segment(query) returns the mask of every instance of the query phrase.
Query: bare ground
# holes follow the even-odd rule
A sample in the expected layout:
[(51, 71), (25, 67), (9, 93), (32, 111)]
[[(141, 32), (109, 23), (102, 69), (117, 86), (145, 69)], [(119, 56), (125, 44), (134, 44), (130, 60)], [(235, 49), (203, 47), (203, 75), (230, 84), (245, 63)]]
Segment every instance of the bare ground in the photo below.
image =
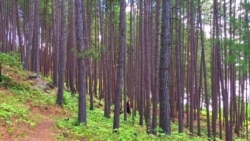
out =
[(27, 137), (23, 140), (21, 141), (56, 141), (55, 136), (57, 134), (55, 130), (53, 130), (53, 128), (55, 124), (55, 122), (53, 120), (49, 119), (42, 119), (42, 121), (36, 126), (34, 130), (29, 133)]

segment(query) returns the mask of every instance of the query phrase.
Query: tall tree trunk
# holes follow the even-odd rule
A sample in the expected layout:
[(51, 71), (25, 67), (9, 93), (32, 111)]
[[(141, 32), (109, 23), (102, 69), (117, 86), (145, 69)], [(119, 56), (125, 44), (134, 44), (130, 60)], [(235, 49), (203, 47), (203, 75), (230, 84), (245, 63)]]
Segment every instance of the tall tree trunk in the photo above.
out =
[(202, 69), (201, 74), (203, 74), (199, 77), (203, 77), (204, 83), (204, 90), (205, 98), (206, 112), (207, 130), (207, 135), (209, 139), (211, 137), (210, 126), (210, 119), (209, 102), (208, 94), (207, 81), (207, 72), (205, 60), (205, 53), (204, 38), (204, 34), (202, 21), (201, 16), (202, 15), (201, 10), (201, 5), (200, 0), (198, 2), (198, 12), (199, 14), (198, 18), (199, 26), (201, 34), (200, 36), (201, 36), (201, 65), (201, 71)]
[[(18, 10), (19, 10), (18, 0), (15, 0), (16, 10), (15, 9), (16, 18), (17, 28), (18, 42), (19, 44), (18, 45), (20, 53), (20, 59), (23, 63), (24, 59), (24, 50), (23, 39), (23, 35), (21, 33), (21, 28), (19, 14)], [(1, 35), (1, 30), (0, 33)]]
[(64, 85), (65, 79), (66, 61), (66, 51), (67, 41), (66, 24), (66, 2), (65, 0), (61, 0), (61, 27), (60, 44), (60, 48), (59, 53), (60, 51), (59, 58), (59, 63), (58, 82), (58, 86), (57, 101), (56, 103), (61, 106), (62, 106), (63, 98)]
[(60, 41), (59, 43), (60, 27), (61, 27), (60, 24), (61, 15), (59, 14), (61, 13), (60, 10), (60, 0), (54, 0), (52, 1), (53, 11), (53, 84), (57, 86), (58, 84), (58, 71), (59, 63), (58, 65), (59, 61), (59, 45)]
[(144, 50), (145, 60), (144, 67), (145, 75), (144, 73), (145, 89), (145, 110), (144, 112), (147, 131), (147, 133), (151, 133), (151, 102), (150, 98), (151, 92), (150, 76), (151, 74), (150, 69), (151, 71), (150, 51), (151, 45), (148, 43), (152, 43), (150, 41), (149, 35), (150, 31), (149, 21), (150, 23), (149, 19), (150, 5), (148, 0), (145, 0), (144, 5), (144, 12), (145, 16), (144, 23), (145, 23), (144, 28), (144, 38), (146, 42), (145, 43)]
[(154, 84), (153, 82), (154, 90), (152, 96), (153, 105), (152, 114), (152, 130), (154, 134), (156, 134), (155, 129), (157, 126), (158, 112), (158, 108), (159, 94), (158, 96), (159, 92), (159, 68), (159, 52), (160, 36), (159, 37), (160, 29), (160, 0), (157, 0), (156, 2), (156, 6), (155, 11), (156, 9), (155, 20), (155, 59), (155, 65), (154, 70), (155, 68), (154, 77)]
[(26, 54), (24, 64), (24, 69), (29, 70), (30, 68), (30, 59), (32, 46), (33, 36), (34, 19), (35, 9), (35, 0), (31, 0), (30, 3), (29, 19), (29, 26), (28, 24), (29, 28), (28, 28), (29, 30), (28, 41), (26, 49)]
[(77, 40), (78, 52), (79, 52), (78, 61), (78, 86), (79, 97), (78, 114), (78, 122), (86, 125), (87, 123), (86, 102), (86, 74), (85, 61), (83, 57), (84, 49), (85, 51), (84, 36), (84, 25), (82, 17), (83, 17), (84, 13), (82, 6), (84, 6), (84, 1), (82, 4), (81, 0), (75, 0), (76, 12), (76, 21), (77, 37), (76, 35)]
[(146, 64), (142, 61), (144, 61), (144, 52), (143, 52), (145, 44), (144, 35), (144, 24), (143, 20), (144, 20), (143, 4), (143, 0), (141, 0), (139, 4), (139, 8), (140, 10), (139, 15), (140, 13), (139, 20), (139, 26), (140, 24), (139, 31), (139, 38), (140, 48), (139, 53), (140, 51), (139, 59), (140, 57), (140, 63), (139, 61), (138, 67), (140, 67), (139, 73), (140, 77), (139, 89), (139, 97), (138, 101), (139, 105), (139, 125), (143, 126), (144, 122), (143, 123), (144, 115), (144, 102), (145, 98), (144, 96), (145, 92), (144, 87), (145, 82), (144, 77), (145, 70), (144, 69), (144, 64)]
[(162, 5), (162, 25), (161, 42), (160, 61), (160, 69), (159, 76), (160, 80), (159, 84), (159, 88), (160, 108), (160, 126), (166, 134), (171, 134), (171, 123), (170, 114), (169, 95), (169, 55), (170, 57), (169, 50), (170, 50), (169, 47), (170, 38), (169, 40), (170, 28), (170, 9), (171, 11), (170, 4), (170, 0), (163, 0)]
[(126, 2), (125, 0), (121, 0), (120, 3), (120, 25), (119, 29), (120, 33), (119, 44), (120, 47), (119, 48), (118, 60), (117, 65), (118, 63), (117, 70), (117, 79), (115, 95), (115, 111), (114, 116), (113, 129), (115, 130), (119, 128), (119, 118), (121, 106), (120, 104), (122, 95), (122, 88), (124, 72), (125, 61), (125, 57), (126, 39), (126, 12), (125, 14), (126, 6)]
[(76, 51), (73, 50), (76, 50), (76, 28), (75, 21), (76, 21), (75, 14), (75, 1), (73, 0), (69, 2), (70, 10), (68, 17), (69, 17), (69, 22), (68, 27), (69, 31), (68, 35), (67, 50), (68, 55), (67, 60), (67, 69), (69, 81), (69, 87), (72, 94), (75, 94), (76, 92), (76, 61), (77, 63), (76, 55)]
[(39, 57), (40, 54), (39, 53), (41, 42), (41, 40), (39, 40), (40, 36), (40, 0), (35, 0), (35, 12), (34, 23), (33, 40), (32, 57), (32, 61), (31, 61), (32, 63), (31, 70), (37, 73), (39, 73), (39, 65), (40, 67), (39, 60), (40, 62)]
[(181, 42), (181, 26), (180, 21), (181, 23), (181, 17), (179, 16), (180, 10), (180, 1), (178, 0), (176, 2), (176, 7), (178, 7), (175, 11), (176, 18), (178, 19), (176, 26), (176, 51), (175, 49), (176, 57), (176, 76), (176, 91), (178, 99), (177, 98), (178, 110), (178, 120), (179, 124), (178, 130), (180, 133), (183, 132), (183, 116), (184, 118), (183, 109), (183, 89), (183, 82), (181, 76), (181, 71), (182, 73), (181, 66), (182, 59)]

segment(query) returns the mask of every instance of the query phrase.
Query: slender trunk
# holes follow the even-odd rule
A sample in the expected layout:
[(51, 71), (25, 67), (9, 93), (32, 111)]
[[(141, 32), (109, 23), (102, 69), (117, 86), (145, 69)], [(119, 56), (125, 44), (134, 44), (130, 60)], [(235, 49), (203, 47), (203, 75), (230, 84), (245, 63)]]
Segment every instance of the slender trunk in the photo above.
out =
[(57, 101), (56, 103), (61, 106), (62, 106), (63, 98), (64, 85), (65, 79), (66, 61), (66, 48), (67, 42), (66, 37), (67, 39), (66, 26), (66, 2), (65, 0), (61, 0), (61, 29), (60, 40), (59, 61), (59, 65), (58, 82), (58, 86)]
[(119, 44), (120, 42), (119, 48), (117, 72), (117, 79), (115, 97), (115, 110), (113, 124), (113, 129), (114, 131), (118, 129), (119, 127), (119, 118), (121, 106), (120, 104), (122, 95), (122, 88), (124, 72), (125, 58), (126, 39), (126, 15), (125, 11), (126, 7), (126, 2), (125, 0), (121, 0), (120, 5), (120, 25), (119, 29), (120, 33)]
[(59, 63), (58, 65), (59, 61), (59, 45), (60, 41), (59, 43), (60, 27), (61, 27), (60, 22), (60, 16), (61, 18), (60, 11), (60, 1), (58, 0), (54, 0), (52, 1), (53, 11), (53, 84), (57, 86), (58, 84), (58, 71)]
[(159, 49), (160, 39), (159, 35), (160, 31), (160, 0), (157, 0), (156, 2), (156, 6), (155, 11), (156, 9), (155, 27), (156, 25), (155, 30), (156, 30), (155, 33), (155, 63), (154, 61), (155, 65), (154, 80), (154, 91), (152, 97), (153, 102), (152, 119), (152, 130), (155, 135), (156, 133), (155, 128), (157, 127), (158, 111), (158, 107), (157, 107), (159, 99), (159, 75), (158, 77), (159, 71), (159, 53)]
[(169, 55), (170, 57), (169, 50), (169, 45), (170, 39), (169, 41), (170, 27), (170, 0), (163, 0), (162, 5), (162, 25), (161, 42), (160, 61), (160, 69), (159, 76), (160, 80), (159, 84), (160, 108), (160, 126), (166, 134), (171, 134), (171, 123), (170, 114), (169, 95), (169, 79), (168, 81), (169, 75)]
[(29, 19), (29, 26), (28, 24), (29, 28), (27, 29), (29, 29), (28, 44), (27, 42), (26, 53), (24, 64), (24, 69), (29, 70), (30, 66), (30, 60), (32, 45), (33, 33), (34, 19), (34, 15), (35, 11), (34, 13), (35, 7), (35, 0), (31, 0), (30, 3)]
[(84, 27), (83, 18), (82, 18), (84, 14), (83, 6), (84, 8), (84, 3), (81, 2), (81, 0), (75, 0), (76, 14), (76, 36), (78, 49), (77, 49), (79, 54), (81, 54), (78, 57), (78, 89), (79, 95), (78, 114), (78, 122), (80, 123), (84, 123), (82, 124), (87, 125), (87, 121), (86, 104), (86, 71), (85, 60), (82, 55), (83, 54), (85, 49), (84, 36)]
[(40, 62), (39, 57), (40, 54), (39, 53), (41, 42), (41, 40), (39, 40), (40, 36), (40, 0), (35, 0), (35, 11), (34, 15), (35, 13), (34, 24), (33, 36), (33, 40), (32, 44), (33, 42), (32, 55), (32, 59), (31, 70), (37, 73), (39, 73), (39, 65), (40, 67), (39, 60)]

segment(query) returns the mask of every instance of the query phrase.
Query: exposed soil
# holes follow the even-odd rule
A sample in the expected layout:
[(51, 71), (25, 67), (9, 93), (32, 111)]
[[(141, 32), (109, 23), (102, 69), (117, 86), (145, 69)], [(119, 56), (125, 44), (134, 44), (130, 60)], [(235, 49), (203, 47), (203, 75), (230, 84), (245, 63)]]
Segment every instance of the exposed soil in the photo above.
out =
[(35, 128), (33, 131), (31, 131), (26, 138), (21, 141), (56, 141), (55, 136), (57, 133), (53, 128), (55, 124), (55, 122), (53, 120), (49, 119), (43, 119)]
[[(50, 114), (55, 114), (55, 113), (50, 111), (56, 111), (59, 109), (50, 107), (52, 109), (47, 111), (43, 109), (45, 108), (39, 107), (35, 107), (30, 109), (35, 116), (36, 114), (41, 118), (38, 123), (33, 127), (32, 127), (28, 124), (21, 122), (15, 122), (16, 120), (14, 116), (11, 121), (14, 123), (10, 125), (6, 125), (5, 121), (0, 121), (0, 140), (7, 141), (56, 141), (56, 137), (55, 135), (59, 134), (59, 133), (58, 129), (54, 128), (56, 127), (55, 122), (51, 117), (52, 115)], [(41, 111), (45, 111), (42, 114)]]
[(25, 138), (21, 141), (56, 141), (56, 135), (60, 134), (59, 133), (59, 132), (55, 127), (55, 121), (53, 120), (55, 117), (65, 115), (65, 114), (61, 108), (57, 106), (31, 106), (33, 105), (29, 103), (25, 104), (27, 105), (32, 113), (38, 114), (41, 118), (40, 122), (35, 126), (33, 130), (29, 131), (29, 132)]

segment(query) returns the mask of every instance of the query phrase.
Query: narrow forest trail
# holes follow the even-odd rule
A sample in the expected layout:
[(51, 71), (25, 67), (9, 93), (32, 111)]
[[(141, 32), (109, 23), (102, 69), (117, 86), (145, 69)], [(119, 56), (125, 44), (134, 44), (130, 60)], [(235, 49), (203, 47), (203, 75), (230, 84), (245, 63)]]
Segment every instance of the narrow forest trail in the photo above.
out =
[(55, 130), (53, 130), (53, 128), (55, 125), (55, 121), (50, 119), (46, 117), (44, 117), (41, 121), (34, 129), (34, 130), (30, 132), (32, 133), (29, 133), (23, 141), (56, 141), (55, 135), (57, 134)]
[(58, 106), (32, 106), (31, 104), (27, 104), (28, 107), (30, 107), (30, 111), (34, 114), (35, 114), (40, 118), (38, 123), (37, 123), (33, 129), (34, 130), (29, 130), (25, 137), (22, 141), (56, 141), (56, 135), (58, 135), (60, 131), (56, 127), (56, 122), (55, 120), (58, 116), (63, 115), (63, 109)]

